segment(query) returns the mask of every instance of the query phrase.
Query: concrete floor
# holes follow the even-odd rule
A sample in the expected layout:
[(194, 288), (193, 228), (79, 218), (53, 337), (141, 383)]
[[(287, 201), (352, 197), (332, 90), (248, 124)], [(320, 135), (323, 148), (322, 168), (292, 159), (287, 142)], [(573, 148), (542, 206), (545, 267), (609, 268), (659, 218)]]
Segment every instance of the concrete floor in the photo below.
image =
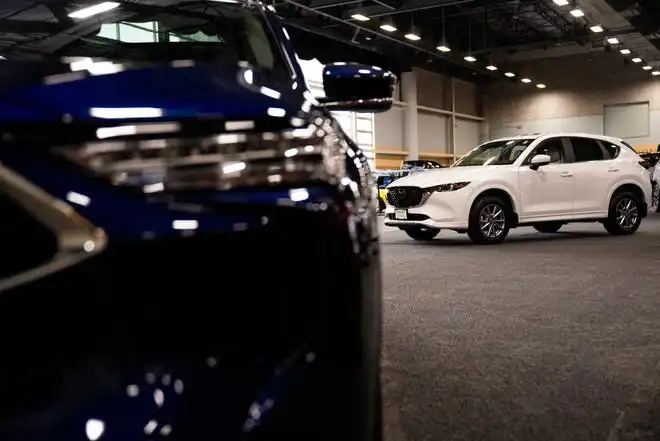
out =
[(384, 273), (384, 385), (386, 441), (518, 440), (543, 441), (601, 440), (606, 441), (660, 439), (660, 214), (646, 219), (638, 234), (626, 238), (607, 235), (600, 224), (578, 224), (566, 227), (557, 235), (543, 235), (530, 228), (515, 229), (503, 245), (486, 247), (472, 245), (465, 236), (446, 231), (430, 243), (415, 242), (400, 231), (385, 227), (382, 234)]

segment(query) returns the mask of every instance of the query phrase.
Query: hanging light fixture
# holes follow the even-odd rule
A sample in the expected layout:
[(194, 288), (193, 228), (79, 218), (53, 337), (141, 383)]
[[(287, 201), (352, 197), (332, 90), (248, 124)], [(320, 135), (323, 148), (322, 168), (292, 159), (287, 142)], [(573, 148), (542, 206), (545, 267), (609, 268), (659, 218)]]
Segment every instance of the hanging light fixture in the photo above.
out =
[(445, 34), (445, 11), (444, 6), (441, 11), (442, 15), (442, 37), (441, 41), (437, 45), (436, 49), (441, 52), (446, 53), (451, 51), (451, 49), (447, 43), (446, 41)]
[(392, 18), (388, 18), (380, 25), (380, 29), (381, 29), (387, 32), (393, 32), (397, 31), (397, 28)]
[(421, 37), (419, 33), (415, 28), (416, 27), (411, 27), (411, 28), (408, 33), (405, 34), (405, 38), (412, 41), (417, 41), (421, 40)]

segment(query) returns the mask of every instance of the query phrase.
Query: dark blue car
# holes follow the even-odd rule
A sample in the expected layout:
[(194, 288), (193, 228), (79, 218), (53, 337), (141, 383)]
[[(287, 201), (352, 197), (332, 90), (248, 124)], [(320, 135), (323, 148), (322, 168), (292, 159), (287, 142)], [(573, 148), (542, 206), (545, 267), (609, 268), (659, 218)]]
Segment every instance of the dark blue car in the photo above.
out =
[[(381, 322), (380, 256), (377, 234), (376, 198), (367, 159), (331, 116), (330, 110), (381, 111), (390, 108), (395, 76), (374, 67), (336, 62), (324, 68), (325, 99), (311, 97), (287, 36), (273, 10), (258, 3), (179, 1), (76, 4), (51, 17), (44, 6), (24, 1), (31, 28), (16, 32), (15, 44), (0, 50), (0, 185), (2, 258), (0, 262), (0, 439), (4, 441), (267, 440), (380, 440), (382, 431), (379, 366)], [(152, 30), (152, 42), (138, 33)]]

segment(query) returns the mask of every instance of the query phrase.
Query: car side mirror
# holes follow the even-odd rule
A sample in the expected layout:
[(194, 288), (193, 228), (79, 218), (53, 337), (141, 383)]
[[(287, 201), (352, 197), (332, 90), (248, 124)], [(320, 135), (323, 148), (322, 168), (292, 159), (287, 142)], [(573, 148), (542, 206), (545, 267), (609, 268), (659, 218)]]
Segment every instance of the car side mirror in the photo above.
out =
[(548, 155), (542, 154), (538, 154), (540, 155), (536, 155), (531, 159), (530, 164), (530, 169), (534, 170), (538, 170), (540, 167), (548, 165), (551, 161), (551, 157)]
[(393, 92), (398, 78), (391, 72), (375, 66), (371, 66), (355, 63), (347, 63), (339, 62), (326, 65), (323, 70), (323, 84), (326, 97), (318, 100), (332, 111), (347, 111), (377, 113), (389, 110), (393, 103)]

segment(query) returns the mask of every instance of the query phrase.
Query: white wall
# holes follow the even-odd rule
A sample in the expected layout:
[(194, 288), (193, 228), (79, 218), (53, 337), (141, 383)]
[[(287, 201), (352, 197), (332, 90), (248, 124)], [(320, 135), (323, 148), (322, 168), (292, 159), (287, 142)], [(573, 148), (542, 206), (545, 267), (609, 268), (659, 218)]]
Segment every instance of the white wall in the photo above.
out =
[(488, 88), (486, 102), (486, 114), (489, 124), (490, 137), (494, 138), (518, 134), (559, 131), (604, 134), (604, 106), (649, 102), (649, 136), (631, 137), (626, 133), (618, 134), (640, 150), (645, 150), (656, 144), (660, 144), (660, 78), (653, 77), (638, 65), (624, 65), (621, 55), (615, 51), (611, 53), (602, 52), (559, 59), (536, 60), (529, 64), (517, 66), (517, 72), (547, 85), (547, 89), (538, 89), (533, 85), (524, 85), (519, 83), (499, 82)]
[(450, 118), (445, 115), (431, 113), (427, 113), (420, 111), (418, 115), (418, 138), (420, 151), (425, 152), (446, 154), (451, 153), (451, 144), (448, 133), (451, 129), (449, 126), (450, 122)]
[(398, 107), (394, 107), (389, 111), (375, 114), (375, 143), (377, 148), (385, 150), (402, 150), (404, 145), (403, 136), (403, 120), (405, 109)]

